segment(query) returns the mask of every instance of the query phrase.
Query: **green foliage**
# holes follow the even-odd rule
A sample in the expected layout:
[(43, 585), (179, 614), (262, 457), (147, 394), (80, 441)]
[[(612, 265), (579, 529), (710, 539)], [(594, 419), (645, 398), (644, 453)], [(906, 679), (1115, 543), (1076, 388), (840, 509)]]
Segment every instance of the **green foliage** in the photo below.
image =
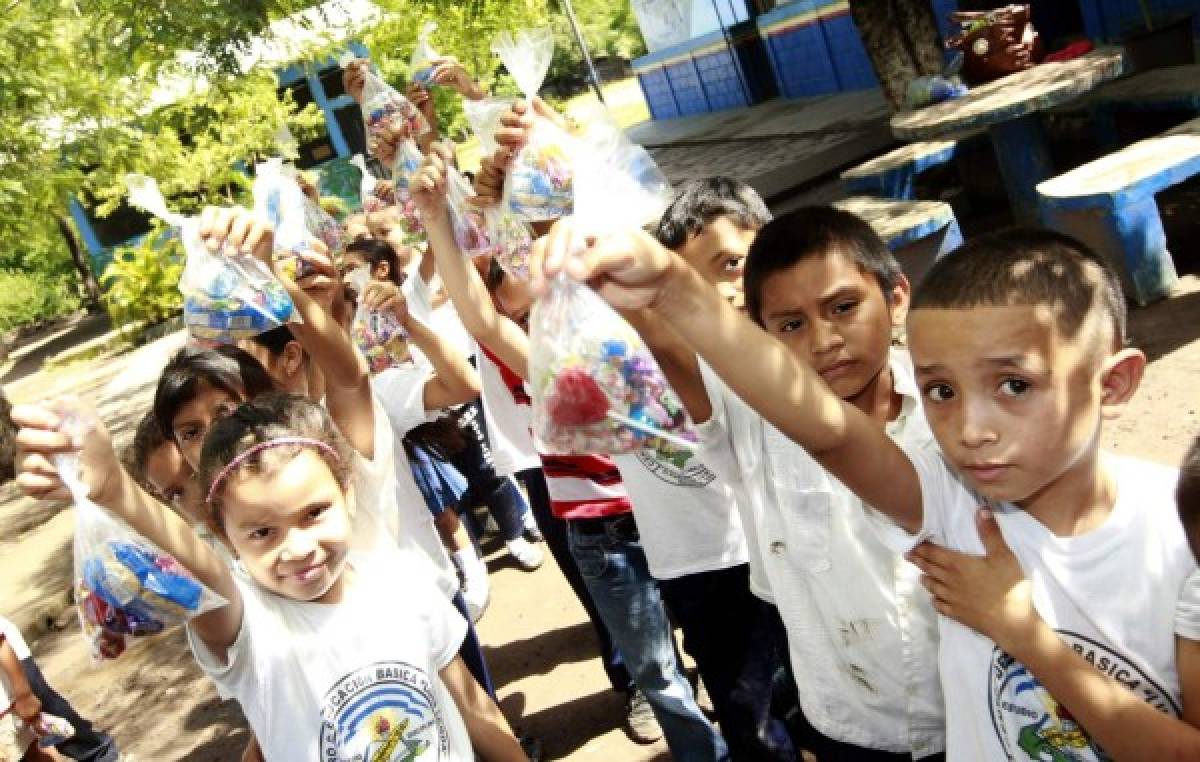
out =
[(182, 309), (182, 296), (177, 287), (183, 268), (183, 254), (180, 242), (169, 229), (159, 226), (135, 246), (118, 248), (114, 253), (114, 259), (99, 279), (105, 291), (104, 299), (106, 306), (115, 323), (125, 328), (154, 324), (172, 316)]
[(0, 332), (6, 332), (15, 328), (66, 315), (79, 309), (82, 303), (69, 280), (40, 273), (11, 270), (0, 270)]

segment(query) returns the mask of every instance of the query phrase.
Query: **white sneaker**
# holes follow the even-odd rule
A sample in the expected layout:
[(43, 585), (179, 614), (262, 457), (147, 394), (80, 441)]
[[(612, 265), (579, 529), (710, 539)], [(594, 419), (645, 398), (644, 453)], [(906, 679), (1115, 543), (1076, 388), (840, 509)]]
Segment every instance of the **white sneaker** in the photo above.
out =
[(506, 543), (509, 553), (525, 571), (532, 571), (537, 569), (544, 563), (544, 555), (540, 549), (527, 541), (524, 537), (518, 537)]

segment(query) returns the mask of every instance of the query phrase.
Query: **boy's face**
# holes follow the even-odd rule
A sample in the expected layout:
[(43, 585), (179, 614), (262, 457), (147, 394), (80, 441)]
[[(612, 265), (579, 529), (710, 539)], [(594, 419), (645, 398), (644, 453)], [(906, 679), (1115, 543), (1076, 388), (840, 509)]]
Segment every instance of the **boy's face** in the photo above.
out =
[(204, 439), (209, 427), (218, 420), (229, 415), (244, 401), (222, 389), (203, 383), (199, 385), (194, 397), (179, 409), (172, 421), (176, 444), (183, 457), (192, 470), (197, 470)]
[(744, 305), (742, 277), (746, 257), (758, 231), (740, 227), (729, 216), (721, 216), (704, 226), (700, 232), (687, 240), (676, 252), (683, 258), (709, 282), (717, 286), (722, 293), (735, 307), (742, 309)]
[(1045, 306), (994, 306), (955, 309), (925, 308), (914, 311), (909, 320), (909, 342), (926, 416), (945, 456), (979, 493), (992, 500), (1017, 502), (1033, 498), (1046, 487), (1072, 472), (1074, 466), (1090, 462), (1086, 455), (1097, 448), (1105, 393), (1103, 378), (1104, 354), (1095, 350), (1097, 326), (1085, 324), (1075, 339), (1062, 335), (1052, 309)]
[(312, 450), (303, 450), (292, 457), (277, 459), (262, 471), (243, 470), (231, 476), (224, 492), (222, 518), (225, 537), (252, 578), (271, 591), (294, 600), (332, 603), (340, 600), (343, 576), (351, 532), (346, 497), (324, 459)]
[(194, 482), (191, 469), (174, 443), (166, 441), (147, 455), (145, 465), (145, 478), (165, 500), (195, 523), (203, 521), (203, 515), (195, 515), (191, 508), (194, 504), (190, 494), (193, 490)]
[(909, 291), (907, 280), (902, 278), (887, 298), (875, 276), (863, 270), (851, 257), (832, 252), (825, 255), (806, 258), (787, 269), (774, 273), (764, 281), (762, 291), (762, 320), (767, 331), (784, 342), (792, 352), (810, 364), (838, 396), (852, 402), (870, 392), (888, 360), (893, 328), (903, 322), (907, 310)]

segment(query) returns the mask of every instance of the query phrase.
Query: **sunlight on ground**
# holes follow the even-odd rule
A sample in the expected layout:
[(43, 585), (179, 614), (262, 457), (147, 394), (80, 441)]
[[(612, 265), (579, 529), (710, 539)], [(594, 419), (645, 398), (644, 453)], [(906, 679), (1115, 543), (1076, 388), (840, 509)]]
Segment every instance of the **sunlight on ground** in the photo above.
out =
[[(636, 76), (621, 80), (605, 83), (603, 89), (607, 108), (619, 126), (625, 128), (649, 119), (650, 114)], [(457, 152), (460, 166), (465, 170), (474, 172), (479, 168), (480, 148), (477, 138), (473, 135), (459, 145)], [(569, 99), (566, 106), (567, 113), (582, 119), (585, 114), (598, 105), (598, 100), (594, 92), (590, 89), (584, 93)]]

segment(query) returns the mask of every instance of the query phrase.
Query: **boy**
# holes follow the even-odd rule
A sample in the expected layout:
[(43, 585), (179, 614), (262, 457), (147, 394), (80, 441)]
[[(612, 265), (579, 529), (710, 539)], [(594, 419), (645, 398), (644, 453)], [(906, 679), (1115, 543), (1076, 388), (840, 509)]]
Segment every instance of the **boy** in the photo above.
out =
[[(952, 556), (926, 547), (918, 551), (940, 610), (982, 631), (942, 617), (940, 655), (946, 704), (950, 759), (1074, 758), (1193, 759), (1197, 732), (1171, 715), (1197, 723), (1195, 703), (1200, 684), (1196, 642), (1175, 636), (1175, 609), (1195, 607), (1195, 591), (1183, 586), (1196, 567), (1164, 486), (1176, 481), (1170, 470), (1101, 455), (1098, 444), (1101, 419), (1118, 415), (1137, 387), (1146, 360), (1139, 350), (1124, 348), (1125, 307), (1118, 280), (1107, 265), (1075, 240), (1043, 231), (1016, 231), (977, 239), (937, 263), (925, 278), (908, 322), (908, 337), (928, 420), (942, 450), (893, 442), (864, 412), (826, 387), (854, 369), (854, 358), (815, 370), (786, 346), (737, 317), (682, 262), (633, 235), (601, 243), (570, 264), (573, 277), (602, 278), (600, 293), (649, 306), (683, 336), (744, 399), (870, 505), (911, 533), (978, 556), (1006, 576), (975, 573), (969, 595), (950, 595), (962, 576), (938, 571)], [(784, 311), (766, 322), (787, 332), (803, 327)], [(752, 271), (747, 273), (748, 307), (755, 312)], [(1012, 546), (1013, 563), (1003, 564), (1005, 543)], [(975, 508), (983, 501), (990, 505), (976, 521)]]
[[(555, 515), (568, 521), (569, 547), (593, 599), (637, 685), (653, 709), (674, 756), (681, 760), (723, 760), (730, 756), (724, 740), (702, 714), (676, 660), (670, 627), (656, 584), (651, 577), (621, 476), (610, 459), (597, 456), (542, 457)], [(529, 340), (522, 327), (524, 311), (510, 319), (497, 312), (481, 276), (460, 252), (450, 227), (445, 198), (445, 163), (449, 158), (434, 151), (409, 186), (421, 211), (442, 280), (468, 330), (506, 366), (521, 376), (527, 375)]]
[[(634, 318), (702, 429), (705, 455), (737, 489), (751, 542), (755, 584), (776, 604), (786, 627), (791, 662), (804, 716), (800, 742), (820, 759), (903, 760), (937, 758), (944, 748), (942, 699), (936, 680), (934, 612), (917, 582), (918, 570), (870, 534), (862, 505), (803, 451), (786, 440), (696, 362), (692, 346), (680, 348), (656, 324), (665, 322), (686, 340), (680, 328), (655, 310)], [(744, 283), (747, 314), (787, 343), (789, 350), (822, 368), (837, 397), (862, 408), (881, 434), (919, 445), (930, 439), (906, 355), (890, 351), (892, 331), (906, 315), (909, 287), (894, 258), (868, 225), (853, 215), (826, 207), (799, 209), (764, 226), (751, 246)], [(721, 302), (704, 275), (696, 272), (695, 288), (704, 288), (706, 302)], [(633, 237), (665, 256), (643, 235)], [(779, 374), (775, 369), (762, 380), (768, 386)], [(744, 346), (735, 352), (738, 359), (754, 350)]]

